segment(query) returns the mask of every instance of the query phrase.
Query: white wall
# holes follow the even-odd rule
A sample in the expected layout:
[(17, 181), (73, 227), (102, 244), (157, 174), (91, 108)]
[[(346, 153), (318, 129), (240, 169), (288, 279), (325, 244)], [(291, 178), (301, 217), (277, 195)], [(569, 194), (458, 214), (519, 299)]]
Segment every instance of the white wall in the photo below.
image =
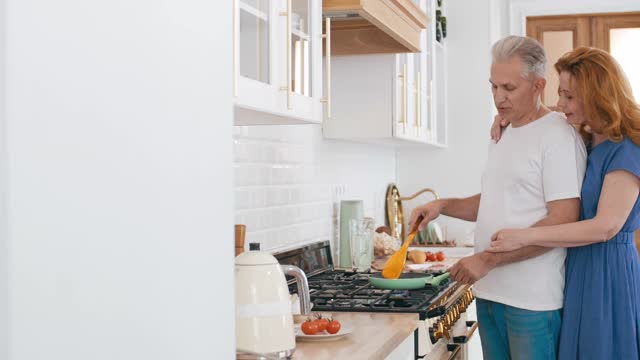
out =
[(234, 140), (235, 168), (236, 223), (247, 224), (246, 246), (251, 242), (260, 242), (263, 250), (277, 251), (317, 241), (337, 239), (336, 220), (339, 201), (345, 199), (360, 199), (364, 201), (365, 216), (375, 217), (378, 225), (384, 224), (384, 202), (386, 186), (395, 180), (395, 152), (394, 148), (326, 140), (322, 138), (320, 125), (291, 125), (287, 126), (266, 126), (236, 127)]
[[(447, 47), (447, 61), (449, 144), (448, 149), (430, 149), (402, 150), (398, 152), (398, 185), (402, 195), (408, 195), (424, 187), (430, 187), (436, 190), (441, 197), (461, 197), (473, 195), (480, 191), (480, 176), (486, 160), (486, 152), (489, 141), (489, 129), (492, 118), (492, 102), (489, 84), (490, 52), (490, 20), (494, 15), (489, 12), (489, 0), (471, 2), (449, 1), (446, 5), (448, 35), (444, 42)], [(439, 220), (448, 228), (449, 237), (463, 243), (474, 224), (453, 219), (444, 219)], [(405, 208), (406, 215), (417, 205), (431, 200), (431, 196), (427, 195), (409, 202)]]
[[(8, 297), (7, 250), (7, 215), (6, 202), (7, 204), (6, 181), (7, 176), (6, 171), (7, 159), (6, 144), (5, 97), (5, 26), (0, 26), (0, 359), (8, 359), (8, 336), (9, 332), (8, 315)], [(5, 0), (0, 0), (0, 24), (6, 24), (5, 11)]]
[[(71, 360), (102, 359), (228, 359), (234, 356), (233, 268), (232, 245), (232, 191), (231, 36), (231, 12), (231, 3), (196, 0), (86, 2), (79, 0), (6, 0), (6, 13), (1, 22), (6, 31), (6, 52), (2, 54), (4, 81), (2, 130), (2, 189), (4, 209), (1, 231), (0, 264), (8, 263), (9, 331), (9, 353), (0, 358), (12, 360), (58, 359)], [(0, 267), (0, 314), (5, 310), (4, 272)], [(5, 342), (7, 324), (0, 315), (0, 334)]]

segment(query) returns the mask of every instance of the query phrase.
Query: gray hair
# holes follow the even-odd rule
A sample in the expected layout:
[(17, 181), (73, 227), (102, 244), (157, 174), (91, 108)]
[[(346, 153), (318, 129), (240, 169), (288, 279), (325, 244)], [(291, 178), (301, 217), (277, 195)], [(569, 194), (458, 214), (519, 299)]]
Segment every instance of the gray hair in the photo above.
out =
[(523, 62), (523, 77), (528, 78), (529, 73), (540, 78), (544, 78), (547, 60), (545, 52), (541, 44), (534, 39), (520, 36), (508, 36), (494, 43), (492, 50), (492, 54), (493, 62), (507, 60), (517, 55)]

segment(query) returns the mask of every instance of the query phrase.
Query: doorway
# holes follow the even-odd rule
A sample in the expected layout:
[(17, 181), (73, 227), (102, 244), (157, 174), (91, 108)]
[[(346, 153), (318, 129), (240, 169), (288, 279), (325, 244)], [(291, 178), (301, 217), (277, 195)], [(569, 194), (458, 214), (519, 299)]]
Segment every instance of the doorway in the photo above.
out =
[(632, 87), (636, 101), (640, 100), (640, 68), (636, 65), (640, 63), (640, 35), (640, 12), (628, 12), (624, 13), (608, 13), (546, 16), (530, 16), (526, 18), (526, 26), (527, 36), (534, 38), (542, 44), (548, 56), (547, 71), (547, 84), (543, 97), (543, 102), (548, 106), (554, 108), (557, 102), (558, 77), (553, 66), (561, 55), (579, 46), (590, 46), (599, 48), (611, 53), (620, 64), (627, 75)]

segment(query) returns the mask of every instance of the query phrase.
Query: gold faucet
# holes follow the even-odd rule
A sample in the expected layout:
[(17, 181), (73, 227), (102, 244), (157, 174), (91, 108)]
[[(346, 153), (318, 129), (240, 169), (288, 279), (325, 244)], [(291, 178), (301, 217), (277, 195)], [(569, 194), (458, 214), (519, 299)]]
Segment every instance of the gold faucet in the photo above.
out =
[(440, 199), (439, 198), (438, 194), (433, 190), (429, 188), (425, 188), (408, 197), (400, 197), (397, 199), (402, 201), (407, 200), (411, 200), (422, 194), (426, 192), (429, 192), (433, 194), (436, 200)]
[(427, 188), (423, 189), (408, 197), (401, 197), (395, 184), (389, 184), (387, 191), (387, 196), (386, 200), (387, 208), (387, 221), (394, 237), (400, 239), (404, 239), (404, 218), (402, 206), (402, 201), (411, 200), (424, 193), (429, 192), (433, 194), (436, 200), (439, 199), (438, 195), (433, 189)]

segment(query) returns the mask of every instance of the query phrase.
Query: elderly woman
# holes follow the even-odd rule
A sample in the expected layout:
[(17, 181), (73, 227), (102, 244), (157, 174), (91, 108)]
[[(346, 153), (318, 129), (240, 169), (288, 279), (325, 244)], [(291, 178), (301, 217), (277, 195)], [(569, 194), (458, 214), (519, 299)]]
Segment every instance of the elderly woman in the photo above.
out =
[(581, 220), (575, 223), (523, 229), (506, 229), (495, 232), (489, 252), (504, 252), (532, 245), (568, 248), (563, 319), (558, 359), (640, 359), (640, 262), (634, 242), (634, 234), (640, 227), (640, 108), (633, 99), (630, 86), (623, 72), (611, 55), (598, 49), (581, 47), (566, 54), (554, 65), (560, 76), (558, 107), (565, 113), (569, 123), (580, 126), (587, 140), (589, 153), (586, 172), (582, 190)]

